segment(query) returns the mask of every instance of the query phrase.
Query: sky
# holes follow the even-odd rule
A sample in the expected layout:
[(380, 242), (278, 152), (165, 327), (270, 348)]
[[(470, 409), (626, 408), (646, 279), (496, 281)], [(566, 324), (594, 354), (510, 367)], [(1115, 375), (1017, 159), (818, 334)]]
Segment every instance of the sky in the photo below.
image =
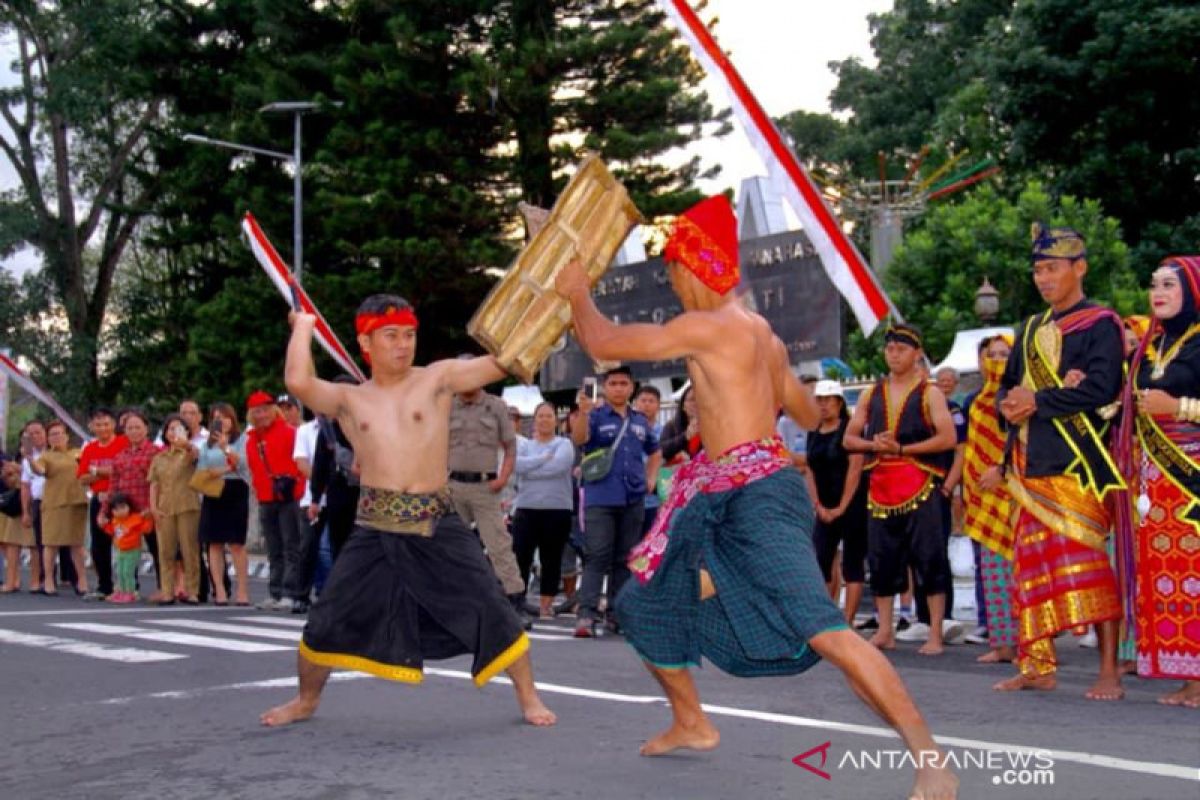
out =
[[(780, 117), (792, 111), (830, 112), (829, 96), (837, 82), (827, 63), (855, 56), (870, 66), (876, 63), (871, 48), (867, 15), (891, 10), (892, 0), (711, 0), (701, 16), (706, 19), (715, 14), (719, 19), (714, 36), (769, 116)], [(723, 167), (721, 177), (701, 187), (711, 193), (731, 186), (736, 189), (743, 178), (765, 174), (761, 162), (735, 121), (733, 132), (720, 139), (708, 139), (694, 148), (706, 164), (719, 163)], [(703, 84), (715, 108), (728, 108), (725, 91), (709, 79)]]
[[(867, 15), (890, 10), (892, 0), (710, 0), (702, 18), (719, 17), (715, 36), (767, 113), (775, 118), (797, 109), (819, 112), (829, 112), (828, 96), (836, 84), (827, 62), (855, 56), (873, 65)], [(700, 184), (707, 193), (739, 186), (743, 178), (764, 174), (761, 163), (736, 123), (732, 132), (721, 139), (709, 139), (696, 144), (690, 151), (700, 155), (705, 165), (720, 164), (723, 169), (719, 178)], [(8, 67), (15, 46), (12, 40), (0, 42), (0, 86), (11, 85), (16, 79)], [(39, 264), (37, 254), (25, 250), (0, 264), (11, 271), (23, 272)], [(0, 189), (11, 189), (17, 182), (8, 160), (0, 156)], [(703, 85), (717, 109), (729, 107), (722, 90), (709, 80)], [(7, 129), (0, 125), (0, 135)]]

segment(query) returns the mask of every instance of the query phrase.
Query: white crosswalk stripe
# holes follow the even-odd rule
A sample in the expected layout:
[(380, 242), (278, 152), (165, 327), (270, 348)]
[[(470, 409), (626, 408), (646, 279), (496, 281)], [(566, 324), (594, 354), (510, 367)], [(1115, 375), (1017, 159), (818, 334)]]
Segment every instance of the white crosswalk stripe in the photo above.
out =
[[(229, 619), (240, 622), (247, 622), (300, 629), (305, 625), (305, 620), (282, 617), (258, 616), (237, 616)], [(567, 629), (549, 628), (543, 628), (527, 634), (531, 639), (546, 641), (574, 641), (573, 632)]]
[(130, 626), (80, 622), (81, 623), (52, 623), (53, 627), (147, 640), (157, 642), (210, 648), (238, 652), (249, 653), (292, 650), (291, 646), (266, 643), (151, 629)]
[(230, 634), (236, 634), (288, 641), (295, 643), (299, 641), (301, 636), (301, 630), (285, 630), (199, 620), (183, 619), (164, 620), (160, 619), (142, 619), (139, 623), (153, 625)]
[(530, 639), (545, 641), (574, 641), (573, 633), (569, 632), (560, 633), (542, 632), (528, 632), (527, 635)]
[(28, 633), (4, 629), (0, 629), (0, 643), (28, 646), (46, 649), (105, 660), (127, 663), (148, 663), (184, 659), (186, 655), (146, 649), (117, 647), (74, 639)]
[[(269, 615), (215, 616), (206, 614), (201, 618), (186, 618), (173, 615), (143, 616), (133, 625), (91, 621), (85, 616), (82, 621), (45, 622), (45, 627), (82, 634), (124, 638), (183, 648), (183, 652), (170, 652), (166, 650), (121, 646), (108, 642), (0, 628), (0, 644), (10, 644), (129, 664), (152, 663), (190, 658), (186, 648), (202, 648), (250, 654), (292, 651), (300, 640), (306, 620), (301, 617), (284, 617)], [(540, 627), (527, 635), (533, 640), (548, 642), (574, 641), (570, 630), (551, 627)]]
[(306, 619), (302, 618), (280, 617), (275, 617), (262, 615), (260, 616), (236, 616), (228, 618), (235, 621), (290, 627), (300, 629), (304, 627), (306, 623)]

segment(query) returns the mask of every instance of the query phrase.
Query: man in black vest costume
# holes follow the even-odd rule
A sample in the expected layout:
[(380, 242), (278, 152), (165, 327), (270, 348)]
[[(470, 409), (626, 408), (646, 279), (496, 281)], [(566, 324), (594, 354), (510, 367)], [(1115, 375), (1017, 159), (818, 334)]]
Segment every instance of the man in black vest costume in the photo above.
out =
[(955, 430), (944, 395), (917, 368), (924, 351), (920, 331), (912, 325), (891, 325), (885, 337), (885, 357), (890, 373), (862, 395), (845, 433), (846, 449), (868, 454), (864, 469), (869, 475), (868, 503), (871, 516), (868, 527), (868, 558), (871, 585), (879, 620), (879, 630), (870, 641), (882, 650), (894, 649), (893, 596), (907, 590), (909, 567), (928, 600), (930, 616), (930, 636), (918, 652), (926, 656), (943, 653), (942, 623), (946, 614), (945, 599), (951, 577), (942, 526), (942, 504), (947, 501), (939, 490), (949, 462), (945, 454), (956, 446)]

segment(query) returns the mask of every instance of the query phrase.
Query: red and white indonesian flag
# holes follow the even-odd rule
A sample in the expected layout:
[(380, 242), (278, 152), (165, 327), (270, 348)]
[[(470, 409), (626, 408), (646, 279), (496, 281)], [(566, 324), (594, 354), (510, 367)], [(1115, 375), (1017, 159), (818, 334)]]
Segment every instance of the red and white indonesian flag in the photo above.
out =
[(5, 374), (26, 392), (53, 411), (57, 418), (66, 424), (83, 440), (88, 440), (92, 438), (86, 429), (81, 425), (67, 412), (63, 409), (55, 399), (20, 369), (14, 361), (0, 352), (0, 370)]
[(255, 257), (290, 306), (293, 301), (293, 291), (301, 310), (317, 317), (314, 333), (315, 338), (344, 371), (361, 382), (365, 382), (366, 378), (307, 294), (295, 279), (293, 272), (283, 261), (276, 250), (267, 238), (251, 213), (247, 212), (241, 225), (246, 240)]
[(849, 304), (865, 334), (869, 335), (886, 315), (899, 316), (867, 263), (843, 231), (812, 180), (706, 27), (685, 0), (658, 0), (660, 6), (676, 25), (707, 73), (725, 88), (738, 120), (764, 163), (774, 190), (784, 197), (795, 212), (819, 257), (829, 278)]

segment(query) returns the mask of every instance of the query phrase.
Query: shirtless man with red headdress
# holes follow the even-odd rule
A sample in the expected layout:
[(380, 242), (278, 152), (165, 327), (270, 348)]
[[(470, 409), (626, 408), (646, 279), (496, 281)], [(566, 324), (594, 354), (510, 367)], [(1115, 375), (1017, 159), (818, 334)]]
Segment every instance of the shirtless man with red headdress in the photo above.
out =
[(287, 389), (313, 410), (337, 419), (352, 445), (360, 468), (361, 494), (356, 525), (317, 603), (311, 608), (298, 653), (299, 692), (291, 701), (262, 713), (262, 724), (279, 727), (313, 715), (332, 668), (351, 669), (402, 682), (421, 682), (424, 659), (443, 659), (467, 653), (475, 656), (471, 671), (478, 687), (504, 670), (512, 680), (525, 721), (536, 726), (554, 725), (556, 718), (540, 701), (534, 686), (527, 637), (475, 535), (453, 512), (446, 493), (449, 415), (452, 396), (501, 380), (505, 374), (492, 357), (439, 361), (425, 367), (413, 366), (418, 322), (411, 305), (394, 295), (375, 295), (362, 302), (356, 318), (357, 339), (373, 377), (361, 386), (317, 380), (310, 352), (315, 316), (295, 313), (285, 372)]
[(698, 402), (703, 453), (676, 473), (671, 495), (661, 507), (654, 528), (631, 555), (630, 568), (636, 579), (628, 581), (615, 603), (621, 627), (667, 695), (674, 715), (672, 727), (643, 744), (641, 752), (651, 757), (681, 749), (708, 750), (718, 746), (719, 733), (704, 713), (688, 668), (698, 666), (702, 655), (726, 672), (743, 677), (798, 674), (824, 657), (842, 670), (856, 693), (900, 733), (919, 768), (910, 798), (954, 798), (958, 784), (898, 675), (881, 653), (847, 628), (843, 615), (828, 596), (811, 541), (813, 514), (803, 480), (775, 432), (776, 411), (782, 406), (797, 422), (812, 428), (818, 417), (814, 399), (791, 372), (786, 350), (763, 318), (745, 309), (731, 291), (739, 282), (736, 223), (729, 201), (720, 196), (707, 199), (677, 219), (665, 252), (670, 281), (686, 312), (665, 324), (615, 325), (595, 308), (586, 270), (575, 260), (557, 276), (556, 291), (571, 302), (576, 337), (594, 360), (685, 360)]

